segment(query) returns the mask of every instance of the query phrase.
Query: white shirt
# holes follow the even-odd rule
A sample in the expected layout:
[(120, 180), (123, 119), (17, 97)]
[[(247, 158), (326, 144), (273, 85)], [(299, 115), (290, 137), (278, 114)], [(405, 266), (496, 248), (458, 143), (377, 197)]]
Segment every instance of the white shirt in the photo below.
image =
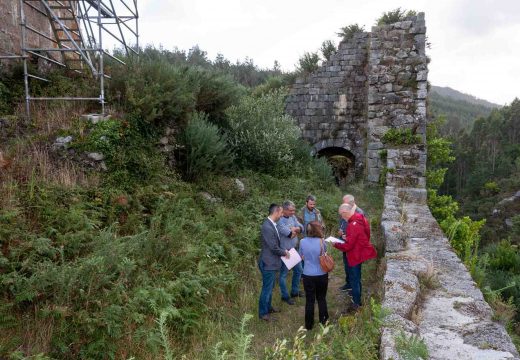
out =
[(269, 217), (267, 218), (270, 220), (274, 227), (277, 233), (278, 238), (280, 239), (280, 235), (279, 234), (276, 223)]

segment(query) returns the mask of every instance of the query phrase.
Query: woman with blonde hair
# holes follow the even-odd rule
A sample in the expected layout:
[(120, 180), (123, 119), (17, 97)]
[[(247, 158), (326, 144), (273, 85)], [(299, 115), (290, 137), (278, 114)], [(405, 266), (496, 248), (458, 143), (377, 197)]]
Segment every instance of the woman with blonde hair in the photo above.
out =
[(300, 241), (300, 247), (299, 251), (300, 255), (304, 261), (303, 272), (303, 282), (306, 300), (305, 311), (305, 326), (307, 330), (311, 330), (314, 324), (314, 305), (316, 301), (318, 302), (319, 320), (320, 324), (325, 324), (329, 316), (328, 314), (326, 298), (328, 283), (328, 273), (321, 268), (319, 258), (322, 253), (326, 251), (326, 245), (323, 239), (323, 234), (322, 225), (316, 221), (312, 221), (307, 225), (306, 232), (306, 237)]

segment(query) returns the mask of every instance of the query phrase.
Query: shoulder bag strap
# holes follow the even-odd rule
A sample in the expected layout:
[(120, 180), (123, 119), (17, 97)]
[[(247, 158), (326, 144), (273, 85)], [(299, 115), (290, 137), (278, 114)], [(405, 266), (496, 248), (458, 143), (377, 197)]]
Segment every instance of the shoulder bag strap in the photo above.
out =
[(323, 256), (324, 252), (323, 243), (323, 238), (320, 238), (320, 256)]

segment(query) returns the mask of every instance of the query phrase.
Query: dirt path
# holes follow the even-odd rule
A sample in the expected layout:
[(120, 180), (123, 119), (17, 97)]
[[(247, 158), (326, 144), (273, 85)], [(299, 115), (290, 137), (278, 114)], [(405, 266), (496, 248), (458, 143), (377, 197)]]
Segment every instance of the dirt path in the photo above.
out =
[[(296, 334), (300, 326), (304, 326), (305, 298), (294, 298), (297, 304), (293, 305), (289, 305), (281, 301), (279, 288), (277, 282), (273, 294), (273, 306), (282, 312), (275, 314), (276, 321), (267, 323), (256, 318), (250, 322), (250, 327), (251, 333), (254, 334), (252, 346), (252, 352), (256, 358), (261, 359), (264, 355), (266, 346), (274, 345), (276, 339), (283, 339), (292, 340)], [(349, 297), (338, 289), (344, 284), (344, 274), (343, 265), (339, 256), (335, 256), (336, 267), (329, 276), (329, 283), (327, 295), (327, 301), (329, 316), (329, 321), (336, 322), (341, 315), (345, 312), (350, 301)], [(307, 337), (311, 337), (319, 329), (318, 316), (318, 309), (316, 303), (315, 308), (315, 325), (313, 329)], [(290, 276), (288, 276), (287, 283), (290, 284)], [(303, 284), (300, 288), (303, 290)]]

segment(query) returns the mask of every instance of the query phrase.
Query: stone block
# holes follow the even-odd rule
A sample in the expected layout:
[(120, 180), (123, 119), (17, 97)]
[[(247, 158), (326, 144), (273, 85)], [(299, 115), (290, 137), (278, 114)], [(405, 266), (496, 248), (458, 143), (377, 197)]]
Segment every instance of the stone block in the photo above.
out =
[(380, 150), (384, 148), (384, 145), (380, 142), (369, 142), (367, 148), (370, 150)]
[(426, 99), (427, 95), (427, 90), (419, 90), (418, 89), (416, 98), (419, 99)]

